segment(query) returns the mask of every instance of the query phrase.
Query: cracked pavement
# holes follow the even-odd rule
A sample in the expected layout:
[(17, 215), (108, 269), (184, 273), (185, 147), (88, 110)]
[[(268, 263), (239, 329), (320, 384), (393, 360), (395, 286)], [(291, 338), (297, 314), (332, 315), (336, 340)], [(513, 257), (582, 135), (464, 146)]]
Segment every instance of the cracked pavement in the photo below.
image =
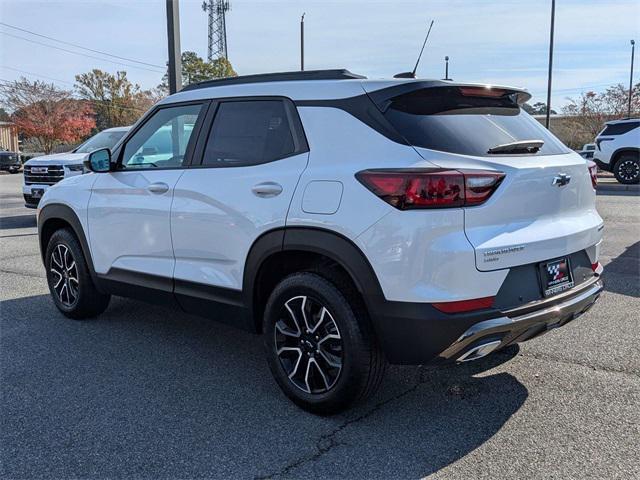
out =
[(64, 318), (50, 301), (38, 250), (33, 211), (23, 208), (20, 190), (21, 175), (0, 175), (0, 478), (330, 478), (369, 479), (404, 478), (640, 478), (640, 461), (636, 450), (640, 436), (640, 358), (638, 321), (640, 302), (640, 215), (638, 195), (598, 195), (598, 208), (606, 223), (603, 260), (607, 289), (596, 306), (576, 322), (520, 346), (462, 366), (434, 367), (390, 367), (378, 393), (369, 402), (341, 415), (323, 418), (307, 414), (290, 403), (279, 391), (263, 359), (260, 338), (224, 325), (136, 301), (114, 298), (107, 312), (95, 321), (79, 322)]

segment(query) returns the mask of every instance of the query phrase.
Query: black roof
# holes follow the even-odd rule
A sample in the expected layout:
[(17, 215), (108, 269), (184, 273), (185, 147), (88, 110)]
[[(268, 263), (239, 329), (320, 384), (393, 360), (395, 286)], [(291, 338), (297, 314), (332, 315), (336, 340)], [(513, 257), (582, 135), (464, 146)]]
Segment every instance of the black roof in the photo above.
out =
[(188, 91), (202, 88), (231, 85), (254, 83), (276, 82), (283, 81), (318, 80), (336, 80), (359, 79), (365, 79), (366, 77), (361, 75), (355, 74), (345, 69), (330, 69), (328, 70), (315, 70), (273, 73), (246, 75), (220, 79), (208, 80), (191, 84), (183, 88), (181, 91)]

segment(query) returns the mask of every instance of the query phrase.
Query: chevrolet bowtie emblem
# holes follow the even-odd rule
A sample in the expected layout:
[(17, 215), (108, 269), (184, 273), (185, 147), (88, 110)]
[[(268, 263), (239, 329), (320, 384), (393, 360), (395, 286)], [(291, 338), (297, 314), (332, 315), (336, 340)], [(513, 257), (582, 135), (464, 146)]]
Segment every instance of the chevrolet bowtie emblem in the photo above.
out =
[(557, 186), (560, 187), (564, 186), (570, 183), (571, 177), (571, 176), (564, 173), (561, 173), (554, 177), (552, 184)]

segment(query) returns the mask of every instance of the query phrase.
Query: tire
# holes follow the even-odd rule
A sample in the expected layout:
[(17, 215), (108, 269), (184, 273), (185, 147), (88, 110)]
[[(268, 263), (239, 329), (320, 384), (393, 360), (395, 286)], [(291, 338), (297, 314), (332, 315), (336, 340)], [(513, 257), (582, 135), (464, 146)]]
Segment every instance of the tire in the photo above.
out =
[(65, 316), (76, 320), (92, 318), (104, 312), (110, 302), (110, 295), (101, 294), (95, 286), (92, 279), (81, 247), (75, 235), (69, 229), (59, 229), (52, 235), (47, 246), (45, 257), (45, 265), (48, 285), (55, 305)]
[(640, 163), (638, 154), (628, 153), (623, 153), (616, 162), (614, 167), (613, 172), (617, 181), (622, 184), (636, 184), (640, 183)]
[(336, 285), (317, 273), (303, 272), (289, 275), (275, 287), (268, 300), (263, 321), (263, 334), (267, 360), (272, 373), (284, 393), (299, 407), (316, 414), (331, 414), (344, 410), (357, 401), (363, 401), (376, 391), (384, 375), (386, 360), (370, 327), (369, 320), (357, 296), (345, 289), (339, 290)]
[(18, 169), (10, 169), (9, 172), (11, 174), (15, 174), (19, 173), (20, 170)]

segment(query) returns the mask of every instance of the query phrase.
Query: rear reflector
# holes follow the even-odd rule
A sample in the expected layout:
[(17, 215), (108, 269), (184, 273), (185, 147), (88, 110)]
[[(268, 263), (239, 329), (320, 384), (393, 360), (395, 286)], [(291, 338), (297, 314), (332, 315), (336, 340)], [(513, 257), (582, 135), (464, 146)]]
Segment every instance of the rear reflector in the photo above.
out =
[(598, 168), (596, 163), (592, 161), (588, 161), (587, 163), (590, 175), (593, 188), (596, 189), (598, 181), (597, 175), (598, 171)]
[(490, 308), (492, 307), (495, 299), (495, 297), (486, 297), (460, 301), (437, 303), (432, 304), (434, 307), (444, 313), (459, 313)]
[(367, 170), (356, 173), (356, 178), (367, 188), (376, 195), (393, 206), (401, 210), (433, 208), (448, 208), (479, 205), (486, 201), (493, 193), (503, 180), (505, 174), (501, 172), (477, 170), (463, 170), (427, 169), (415, 170), (394, 169), (390, 170)]

